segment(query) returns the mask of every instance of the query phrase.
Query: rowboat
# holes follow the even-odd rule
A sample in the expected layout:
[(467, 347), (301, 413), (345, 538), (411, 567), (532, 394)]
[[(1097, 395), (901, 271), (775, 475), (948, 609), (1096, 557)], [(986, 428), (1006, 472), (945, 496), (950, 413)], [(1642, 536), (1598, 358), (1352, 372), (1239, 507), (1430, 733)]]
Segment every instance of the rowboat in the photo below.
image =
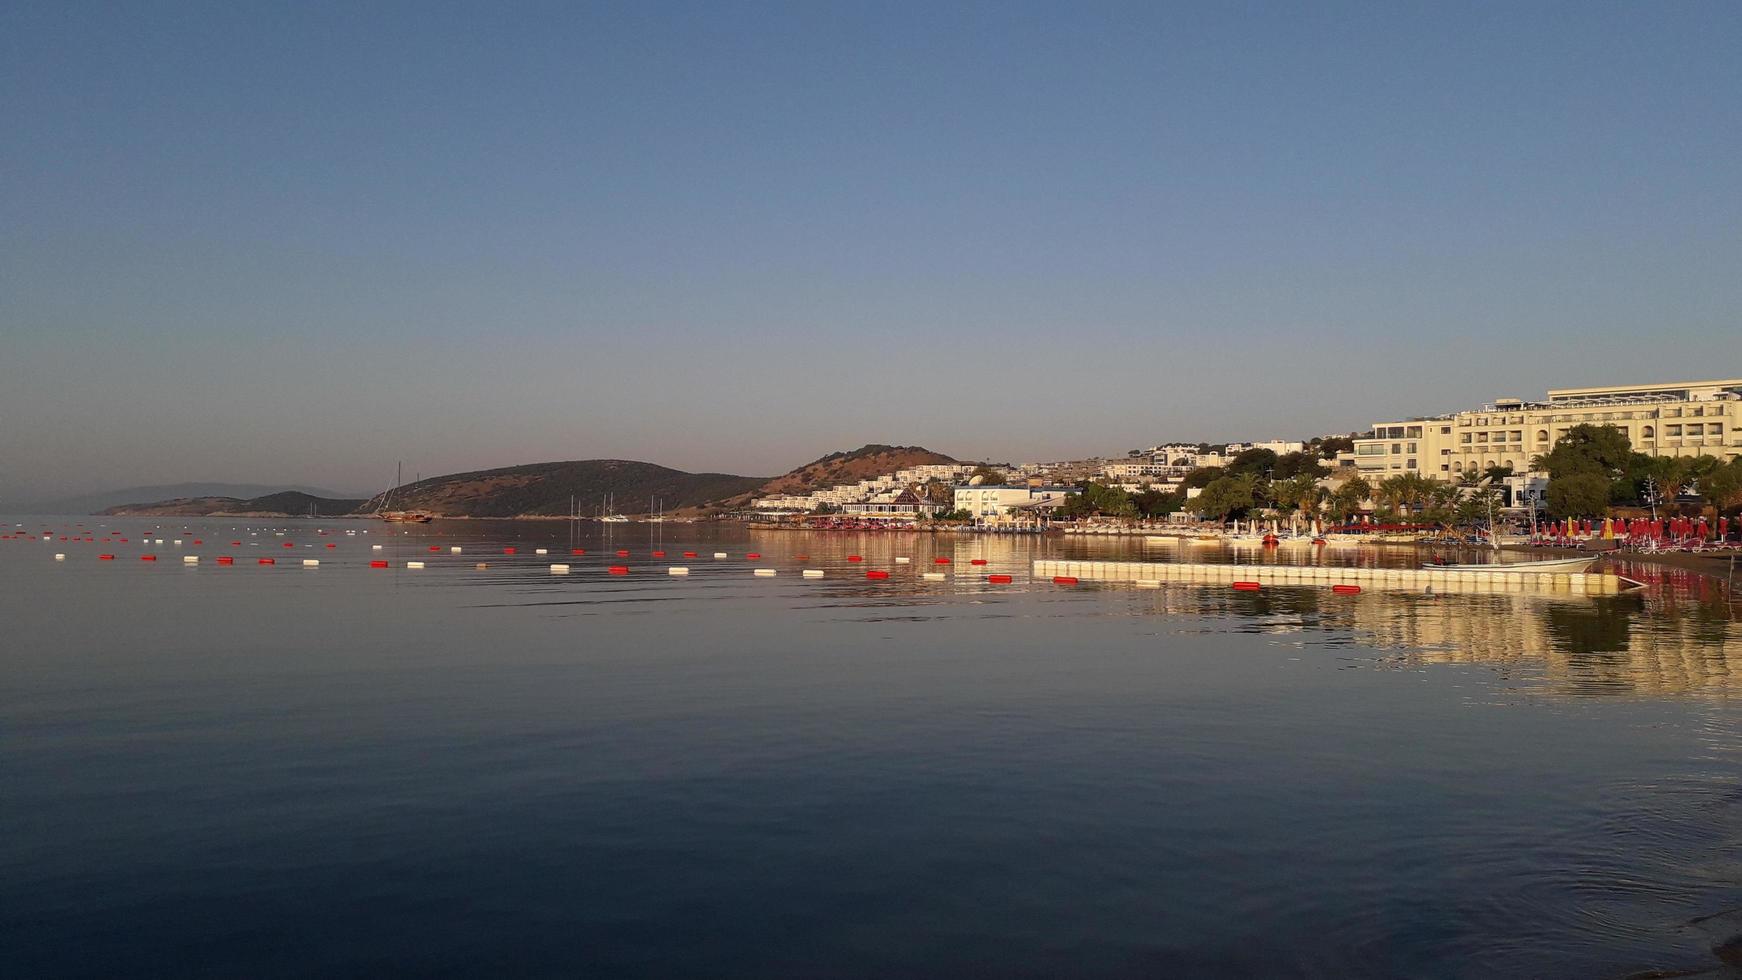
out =
[(1599, 556), (1580, 556), (1579, 557), (1505, 563), (1461, 564), (1441, 564), (1430, 562), (1423, 563), (1422, 568), (1427, 570), (1486, 573), (1532, 572), (1543, 571), (1574, 571), (1581, 570), (1599, 560)]

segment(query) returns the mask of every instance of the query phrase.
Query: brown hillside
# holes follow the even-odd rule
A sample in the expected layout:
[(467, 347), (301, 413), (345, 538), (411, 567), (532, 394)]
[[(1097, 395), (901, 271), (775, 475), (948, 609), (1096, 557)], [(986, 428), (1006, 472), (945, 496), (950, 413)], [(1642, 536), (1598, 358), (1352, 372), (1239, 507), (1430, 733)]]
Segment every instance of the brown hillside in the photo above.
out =
[(768, 481), (753, 491), (721, 502), (722, 506), (744, 506), (755, 497), (781, 493), (805, 493), (842, 484), (850, 484), (915, 465), (957, 463), (952, 457), (915, 446), (896, 446), (873, 444), (851, 451), (830, 454)]

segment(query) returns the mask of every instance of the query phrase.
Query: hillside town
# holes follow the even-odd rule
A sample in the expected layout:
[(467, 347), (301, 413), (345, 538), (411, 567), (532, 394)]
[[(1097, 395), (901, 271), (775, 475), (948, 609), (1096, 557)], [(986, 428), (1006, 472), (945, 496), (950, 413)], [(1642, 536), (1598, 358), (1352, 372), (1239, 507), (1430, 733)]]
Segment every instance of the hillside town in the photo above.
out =
[(847, 484), (759, 497), (750, 503), (754, 518), (777, 525), (868, 528), (925, 526), (984, 531), (1034, 532), (1067, 526), (1076, 531), (1215, 526), (1244, 521), (1283, 533), (1466, 534), (1476, 539), (1506, 532), (1540, 540), (1576, 540), (1594, 537), (1723, 540), (1742, 530), (1734, 515), (1742, 499), (1742, 379), (1552, 389), (1539, 401), (1502, 397), (1478, 408), (1378, 422), (1348, 434), (1234, 443), (1170, 443), (1128, 451), (1123, 457), (1016, 463), (989, 461), (917, 465)]

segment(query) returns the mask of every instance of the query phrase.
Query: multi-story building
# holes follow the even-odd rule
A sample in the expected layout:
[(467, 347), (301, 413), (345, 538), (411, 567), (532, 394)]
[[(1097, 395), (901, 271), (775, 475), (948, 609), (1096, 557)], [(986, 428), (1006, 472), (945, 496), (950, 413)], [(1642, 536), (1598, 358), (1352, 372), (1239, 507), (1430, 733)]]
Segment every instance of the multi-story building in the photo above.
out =
[(1613, 426), (1625, 434), (1636, 451), (1658, 456), (1713, 456), (1725, 460), (1742, 456), (1742, 379), (1713, 381), (1555, 389), (1541, 403), (1501, 398), (1483, 408), (1441, 416), (1375, 424), (1369, 436), (1355, 440), (1355, 464), (1363, 475), (1381, 478), (1406, 471), (1455, 482), (1468, 472), (1504, 466), (1521, 473), (1529, 469), (1533, 458), (1550, 452), (1555, 442), (1576, 424)]
[(957, 487), (954, 492), (954, 510), (967, 512), (974, 519), (998, 518), (1020, 510), (1048, 509), (1061, 505), (1066, 497), (1078, 492), (1075, 487), (1056, 486), (1044, 487), (1040, 486), (980, 485)]

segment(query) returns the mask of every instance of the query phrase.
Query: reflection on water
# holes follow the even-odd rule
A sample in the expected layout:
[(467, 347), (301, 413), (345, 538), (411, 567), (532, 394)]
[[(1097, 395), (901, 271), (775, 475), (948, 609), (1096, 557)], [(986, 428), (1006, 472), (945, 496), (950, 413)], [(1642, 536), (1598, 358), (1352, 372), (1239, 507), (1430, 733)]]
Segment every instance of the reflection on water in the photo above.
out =
[[(10, 976), (198, 975), (998, 976), (1599, 976), (1716, 966), (1710, 949), (1742, 928), (1742, 756), (1729, 694), (1742, 641), (1726, 582), (1644, 565), (1623, 570), (1650, 587), (1625, 595), (1332, 593), (1312, 588), (1057, 586), (1030, 578), (1035, 558), (1171, 559), (1143, 541), (748, 531), (734, 526), (460, 522), (405, 528), (358, 522), (164, 524), (165, 545), (139, 543), (148, 521), (87, 522), (93, 542), (0, 540), (0, 774), (0, 945)], [(1189, 559), (1413, 565), (1414, 550), (1194, 550)]]

